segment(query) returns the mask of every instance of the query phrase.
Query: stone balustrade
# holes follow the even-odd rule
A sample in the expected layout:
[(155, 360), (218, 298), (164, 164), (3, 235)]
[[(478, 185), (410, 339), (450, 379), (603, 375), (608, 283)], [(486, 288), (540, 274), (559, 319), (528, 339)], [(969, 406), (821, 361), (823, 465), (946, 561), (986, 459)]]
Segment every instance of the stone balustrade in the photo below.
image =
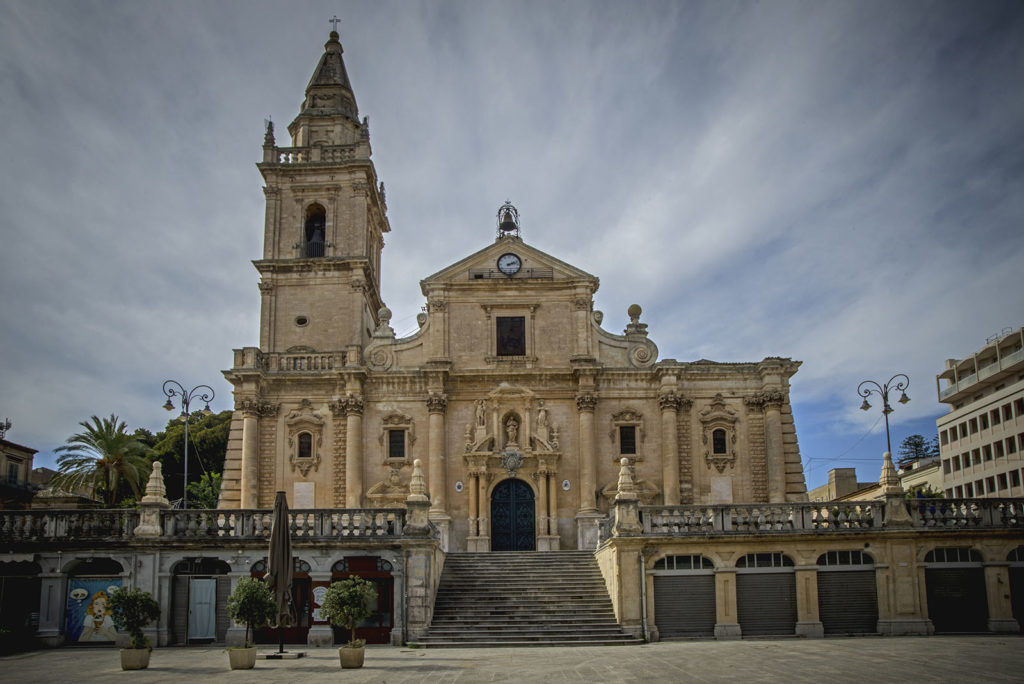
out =
[[(808, 502), (804, 503), (640, 506), (644, 535), (678, 536), (716, 534), (815, 533), (838, 533), (886, 528), (885, 501), (856, 501), (852, 502)], [(914, 528), (959, 530), (970, 529), (1018, 529), (1024, 527), (1024, 499), (916, 499), (905, 502)]]
[(273, 150), (271, 160), (281, 164), (297, 164), (323, 162), (328, 164), (356, 159), (357, 145), (342, 145), (341, 146), (293, 147), (278, 147)]
[(303, 353), (295, 354), (273, 353), (266, 353), (262, 355), (263, 367), (265, 371), (296, 372), (331, 370), (345, 366), (345, 352), (335, 352), (333, 353)]
[[(107, 510), (70, 510), (4, 511), (0, 514), (0, 542), (62, 542), (82, 540), (131, 540), (136, 536), (133, 531), (140, 521), (140, 511), (123, 509)], [(405, 509), (315, 509), (289, 511), (289, 519), (293, 542), (353, 539), (395, 539), (405, 535)], [(162, 535), (148, 540), (189, 541), (210, 540), (269, 540), (272, 516), (272, 510), (167, 510), (160, 511)]]

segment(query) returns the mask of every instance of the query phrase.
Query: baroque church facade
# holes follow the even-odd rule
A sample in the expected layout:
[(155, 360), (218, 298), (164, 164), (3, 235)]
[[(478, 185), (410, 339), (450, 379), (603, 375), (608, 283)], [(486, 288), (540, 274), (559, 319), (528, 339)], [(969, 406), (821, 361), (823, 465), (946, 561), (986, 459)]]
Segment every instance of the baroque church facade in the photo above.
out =
[(263, 256), (254, 263), (260, 275), (261, 316), (259, 346), (234, 350), (234, 366), (224, 374), (234, 387), (234, 413), (219, 508), (225, 509), (270, 508), (276, 491), (285, 491), (292, 509), (401, 507), (409, 495), (414, 460), (421, 462), (431, 505), (430, 518), (446, 551), (594, 549), (614, 497), (621, 459), (628, 458), (642, 503), (666, 505), (806, 501), (806, 490), (789, 397), (789, 382), (801, 363), (777, 356), (746, 364), (661, 359), (637, 305), (630, 306), (622, 334), (604, 329), (604, 315), (593, 307), (598, 278), (525, 242), (515, 207), (507, 202), (498, 209), (494, 240), (420, 282), (425, 304), (414, 335), (397, 338), (379, 288), (384, 235), (391, 232), (384, 189), (371, 160), (368, 121), (360, 118), (337, 33), (332, 32), (306, 90), (299, 114), (289, 126), (290, 147), (279, 147), (269, 124), (259, 165), (266, 198)]

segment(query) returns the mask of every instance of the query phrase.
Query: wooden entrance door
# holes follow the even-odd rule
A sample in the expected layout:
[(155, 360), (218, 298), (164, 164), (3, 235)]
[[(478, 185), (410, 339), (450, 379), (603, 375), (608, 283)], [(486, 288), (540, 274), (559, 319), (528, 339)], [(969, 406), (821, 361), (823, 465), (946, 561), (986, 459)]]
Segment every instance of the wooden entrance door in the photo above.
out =
[(491, 551), (531, 551), (536, 549), (536, 531), (534, 494), (530, 486), (521, 479), (509, 478), (499, 483), (492, 492), (491, 503)]

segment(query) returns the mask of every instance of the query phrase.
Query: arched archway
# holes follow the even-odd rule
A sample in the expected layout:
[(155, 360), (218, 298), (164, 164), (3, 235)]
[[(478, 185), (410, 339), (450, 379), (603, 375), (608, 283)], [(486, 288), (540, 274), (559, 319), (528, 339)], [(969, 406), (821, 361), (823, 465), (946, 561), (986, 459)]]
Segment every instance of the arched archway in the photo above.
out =
[(517, 478), (509, 478), (498, 483), (492, 492), (491, 499), (491, 551), (529, 551), (536, 550), (536, 520), (534, 492), (526, 482)]

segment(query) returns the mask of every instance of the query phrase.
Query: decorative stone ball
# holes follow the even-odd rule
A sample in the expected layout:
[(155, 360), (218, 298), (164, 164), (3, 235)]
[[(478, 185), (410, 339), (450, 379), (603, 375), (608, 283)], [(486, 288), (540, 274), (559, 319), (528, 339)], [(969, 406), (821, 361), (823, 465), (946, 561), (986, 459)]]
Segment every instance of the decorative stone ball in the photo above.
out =
[(628, 307), (627, 313), (631, 320), (635, 321), (638, 320), (642, 312), (642, 308), (637, 304), (633, 304)]
[(378, 316), (380, 320), (382, 325), (388, 325), (392, 317), (392, 311), (386, 307), (381, 307), (378, 312)]

